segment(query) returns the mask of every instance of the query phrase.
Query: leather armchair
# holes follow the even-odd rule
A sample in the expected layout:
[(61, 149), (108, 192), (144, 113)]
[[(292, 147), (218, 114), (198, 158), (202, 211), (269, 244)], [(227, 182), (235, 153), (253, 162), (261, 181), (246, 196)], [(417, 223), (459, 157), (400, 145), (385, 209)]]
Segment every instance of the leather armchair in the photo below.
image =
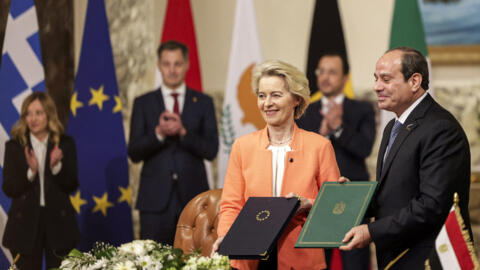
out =
[(195, 197), (186, 205), (181, 214), (178, 221), (175, 236), (174, 247), (182, 249), (184, 253), (188, 254), (196, 249), (200, 249), (203, 256), (210, 256), (212, 246), (217, 237), (217, 231), (219, 207), (222, 189), (216, 189), (207, 191), (200, 194)]

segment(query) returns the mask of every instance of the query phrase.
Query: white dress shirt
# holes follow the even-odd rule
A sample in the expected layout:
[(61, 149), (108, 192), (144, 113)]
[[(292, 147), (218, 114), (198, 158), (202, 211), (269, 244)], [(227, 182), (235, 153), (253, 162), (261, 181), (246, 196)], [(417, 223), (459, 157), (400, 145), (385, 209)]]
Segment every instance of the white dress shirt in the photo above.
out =
[[(400, 116), (401, 117), (395, 117), (395, 121), (398, 121), (403, 125), (408, 117), (411, 113), (426, 96), (427, 94), (426, 92), (419, 98), (403, 112)], [(383, 157), (383, 160), (385, 160), (388, 152), (389, 152), (388, 145), (387, 146), (387, 147)]]
[(161, 90), (163, 97), (165, 108), (168, 112), (173, 112), (174, 104), (174, 99), (172, 95), (170, 94), (174, 93), (178, 94), (177, 98), (179, 107), (179, 111), (180, 115), (182, 113), (184, 104), (186, 91), (186, 87), (185, 83), (182, 83), (178, 88), (174, 89), (169, 88), (163, 84), (162, 83)]
[(272, 197), (278, 197), (281, 195), (281, 191), (283, 180), (285, 165), (286, 153), (292, 150), (289, 145), (281, 146), (275, 146), (271, 145), (266, 149), (272, 151)]
[(408, 117), (411, 113), (426, 96), (427, 94), (426, 92), (419, 98), (403, 112), (400, 116), (401, 117), (396, 117), (395, 120), (397, 120), (403, 125)]
[[(45, 206), (45, 194), (44, 188), (45, 168), (47, 151), (48, 139), (48, 134), (43, 141), (38, 140), (35, 136), (29, 133), (31, 144), (38, 162), (38, 171), (40, 187), (40, 206)], [(51, 170), (53, 175), (59, 174), (62, 165), (59, 161)], [(29, 167), (27, 173), (27, 177), (29, 181), (33, 182), (35, 176)]]
[[(329, 110), (329, 105), (330, 101), (327, 97), (323, 96), (321, 99), (322, 105), (322, 112), (323, 114), (327, 114)], [(332, 100), (337, 104), (343, 104), (343, 103), (345, 96), (343, 93), (341, 93)]]

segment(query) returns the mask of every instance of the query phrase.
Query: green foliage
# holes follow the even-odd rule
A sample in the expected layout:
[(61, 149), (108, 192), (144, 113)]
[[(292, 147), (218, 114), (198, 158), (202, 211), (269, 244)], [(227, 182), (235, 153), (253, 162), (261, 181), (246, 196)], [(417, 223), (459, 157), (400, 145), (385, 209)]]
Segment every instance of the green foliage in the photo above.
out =
[(235, 139), (235, 131), (233, 125), (232, 115), (230, 105), (228, 103), (222, 113), (222, 124), (220, 132), (221, 134), (222, 140), (224, 144), (227, 148), (225, 151), (229, 154), (231, 150), (231, 147)]

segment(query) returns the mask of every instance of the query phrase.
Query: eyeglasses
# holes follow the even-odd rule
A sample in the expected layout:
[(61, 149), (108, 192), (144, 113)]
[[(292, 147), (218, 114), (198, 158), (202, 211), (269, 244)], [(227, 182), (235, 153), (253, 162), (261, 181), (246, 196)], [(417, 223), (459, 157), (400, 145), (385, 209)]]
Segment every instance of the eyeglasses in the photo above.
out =
[(338, 75), (338, 72), (334, 70), (326, 70), (316, 69), (315, 71), (315, 75), (318, 76), (322, 75), (323, 74), (327, 74), (332, 76), (337, 75)]

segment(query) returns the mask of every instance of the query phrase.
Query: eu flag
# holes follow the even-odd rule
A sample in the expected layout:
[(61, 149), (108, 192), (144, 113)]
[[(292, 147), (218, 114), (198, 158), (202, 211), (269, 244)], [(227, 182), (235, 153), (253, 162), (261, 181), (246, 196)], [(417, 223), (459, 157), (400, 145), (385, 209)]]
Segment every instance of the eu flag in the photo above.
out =
[(79, 64), (75, 82), (75, 88), (70, 103), (71, 113), (67, 129), (67, 133), (74, 137), (77, 145), (78, 164), (80, 189), (70, 197), (77, 214), (82, 237), (79, 246), (81, 250), (90, 249), (95, 241), (101, 241), (116, 245), (133, 240), (133, 231), (131, 213), (131, 190), (129, 186), (126, 144), (121, 113), (122, 104), (119, 97), (104, 1), (100, 0), (89, 0), (87, 10)]

